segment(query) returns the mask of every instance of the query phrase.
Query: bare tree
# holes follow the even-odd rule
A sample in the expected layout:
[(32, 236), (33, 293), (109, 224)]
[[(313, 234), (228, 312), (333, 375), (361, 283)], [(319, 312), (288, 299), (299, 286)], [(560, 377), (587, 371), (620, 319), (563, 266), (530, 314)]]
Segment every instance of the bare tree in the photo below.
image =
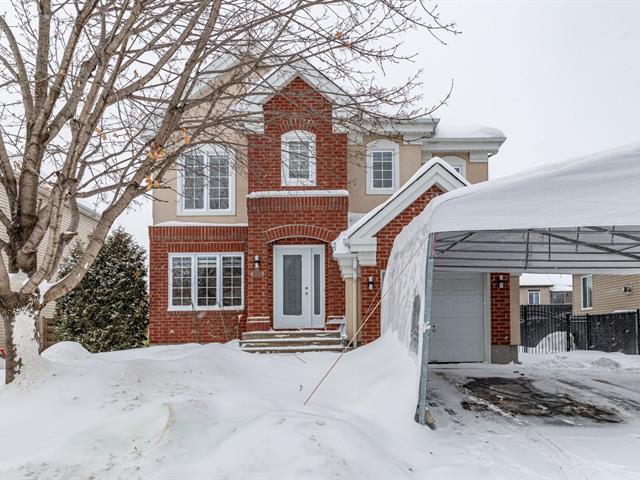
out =
[[(268, 72), (291, 65), (313, 65), (342, 86), (339, 121), (360, 126), (365, 117), (370, 125), (395, 119), (409, 120), (430, 113), (433, 108), (420, 106), (416, 79), (420, 72), (397, 86), (384, 86), (375, 81), (385, 71), (413, 58), (402, 46), (403, 32), (420, 28), (426, 37), (455, 32), (454, 25), (441, 22), (434, 6), (410, 0), (12, 0), (13, 12), (0, 17), (0, 180), (8, 198), (8, 209), (0, 211), (0, 223), (5, 232), (0, 261), (0, 309), (8, 337), (6, 381), (37, 367), (39, 360), (35, 343), (35, 323), (39, 310), (76, 286), (93, 263), (114, 221), (138, 196), (153, 195), (184, 150), (206, 142), (230, 143), (250, 131), (257, 118), (250, 99), (257, 93), (270, 93), (262, 80)], [(77, 232), (80, 202), (100, 204), (100, 218), (75, 269), (61, 279), (54, 278), (64, 249)], [(37, 251), (46, 253), (39, 262)]]

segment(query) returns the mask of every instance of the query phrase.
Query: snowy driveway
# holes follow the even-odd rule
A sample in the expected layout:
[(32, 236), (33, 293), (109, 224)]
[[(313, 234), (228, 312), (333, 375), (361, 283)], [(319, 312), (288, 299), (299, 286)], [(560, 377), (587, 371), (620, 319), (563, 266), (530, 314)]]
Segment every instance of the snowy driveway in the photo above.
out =
[[(521, 355), (522, 365), (442, 365), (433, 367), (431, 379), (432, 405), (439, 432), (447, 437), (459, 437), (470, 458), (484, 464), (495, 472), (490, 478), (509, 478), (508, 474), (495, 465), (504, 455), (505, 469), (510, 469), (517, 463), (524, 477), (543, 478), (636, 478), (640, 478), (640, 460), (635, 452), (640, 448), (640, 357), (594, 352), (573, 352), (568, 354)], [(595, 420), (587, 416), (557, 415), (515, 415), (510, 411), (475, 395), (469, 388), (469, 382), (476, 383), (474, 379), (490, 379), (494, 377), (526, 381), (552, 398), (570, 398), (581, 404), (592, 406), (615, 415), (611, 417), (605, 416)]]
[[(47, 363), (42, 375), (0, 388), (0, 410), (6, 435), (0, 436), (0, 478), (5, 479), (240, 479), (463, 479), (640, 479), (640, 423), (635, 406), (640, 402), (640, 358), (594, 352), (524, 357), (524, 365), (497, 366), (478, 364), (435, 366), (430, 385), (438, 430), (432, 431), (413, 422), (417, 366), (394, 339), (386, 337), (347, 354), (306, 407), (302, 403), (335, 358), (335, 354), (253, 355), (239, 351), (236, 345), (181, 345), (93, 355), (72, 342), (59, 344), (44, 353)], [(539, 390), (568, 394), (580, 401), (616, 411), (620, 423), (604, 423), (578, 417), (517, 417), (493, 405), (478, 409), (479, 399), (471, 397), (464, 385), (478, 377), (528, 378)], [(462, 407), (463, 401), (477, 406), (470, 411)]]

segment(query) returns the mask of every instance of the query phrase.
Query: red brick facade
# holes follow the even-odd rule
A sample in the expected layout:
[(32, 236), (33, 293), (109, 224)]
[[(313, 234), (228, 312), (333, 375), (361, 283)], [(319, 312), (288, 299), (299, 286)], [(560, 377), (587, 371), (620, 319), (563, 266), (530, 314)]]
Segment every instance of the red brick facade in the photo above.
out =
[[(274, 96), (264, 106), (264, 133), (260, 135), (250, 135), (248, 143), (249, 167), (249, 192), (293, 190), (347, 190), (347, 138), (345, 133), (333, 133), (332, 106), (328, 100), (300, 78), (296, 78), (282, 89), (282, 94)], [(249, 225), (248, 234), (248, 258), (260, 257), (262, 273), (248, 276), (247, 283), (248, 329), (263, 329), (266, 325), (265, 318), (273, 319), (273, 246), (283, 244), (325, 245), (325, 316), (344, 316), (345, 306), (345, 291), (337, 263), (332, 258), (330, 243), (343, 230), (347, 228), (348, 196), (282, 197), (249, 198), (247, 205)], [(282, 186), (281, 157), (281, 135), (292, 130), (305, 130), (314, 134), (316, 143), (316, 185), (312, 187)]]
[[(359, 341), (364, 344), (377, 339), (380, 335), (380, 292), (381, 272), (386, 269), (395, 238), (405, 226), (409, 224), (414, 217), (422, 211), (432, 199), (444, 192), (436, 186), (433, 186), (419, 197), (376, 234), (376, 266), (365, 266), (360, 269), (361, 315), (362, 321), (369, 317), (361, 331)], [(490, 277), (491, 284), (490, 289), (491, 345), (510, 345), (510, 291), (509, 274), (492, 273)], [(371, 276), (374, 280), (374, 289), (368, 289), (368, 280)], [(499, 275), (503, 275), (503, 282), (498, 282)]]
[(335, 239), (341, 231), (347, 228), (348, 197), (274, 197), (249, 199), (247, 205), (249, 221), (247, 250), (249, 259), (254, 259), (258, 254), (261, 264), (261, 274), (247, 276), (247, 293), (248, 317), (251, 321), (247, 328), (254, 329), (263, 329), (265, 325), (256, 325), (254, 318), (271, 318), (273, 314), (273, 245), (325, 245), (325, 316), (340, 316), (345, 314), (345, 288), (337, 262), (333, 261), (330, 241), (326, 238)]
[[(149, 277), (150, 307), (149, 340), (152, 344), (166, 343), (213, 342), (224, 342), (237, 338), (245, 329), (246, 316), (243, 309), (239, 310), (199, 311), (169, 311), (168, 282), (169, 276), (168, 263), (169, 253), (179, 253), (242, 252), (246, 251), (247, 227), (206, 227), (202, 226), (168, 227), (151, 227), (149, 229), (150, 244), (149, 253), (150, 273)], [(245, 285), (247, 268), (245, 256)]]
[[(436, 186), (433, 186), (414, 201), (376, 234), (376, 266), (361, 266), (360, 275), (361, 309), (363, 322), (370, 314), (370, 317), (361, 331), (359, 342), (364, 343), (371, 342), (380, 336), (380, 308), (378, 304), (380, 299), (380, 290), (381, 272), (386, 269), (395, 238), (405, 226), (409, 224), (414, 217), (421, 212), (432, 199), (444, 192)], [(369, 276), (374, 278), (374, 288), (370, 290), (367, 284)]]
[(296, 78), (288, 85), (282, 89), (282, 95), (275, 96), (264, 104), (264, 135), (249, 135), (248, 153), (250, 164), (248, 171), (249, 192), (277, 190), (306, 190), (311, 187), (282, 186), (281, 170), (281, 135), (292, 130), (306, 130), (316, 135), (316, 186), (310, 189), (347, 189), (347, 137), (345, 133), (333, 133), (332, 106), (328, 100), (300, 78)]

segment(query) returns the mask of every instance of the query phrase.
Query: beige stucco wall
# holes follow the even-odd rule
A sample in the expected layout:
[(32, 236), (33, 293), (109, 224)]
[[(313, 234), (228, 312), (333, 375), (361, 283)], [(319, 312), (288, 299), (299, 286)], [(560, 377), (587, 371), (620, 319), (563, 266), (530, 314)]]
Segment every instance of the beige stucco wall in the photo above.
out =
[(520, 290), (519, 301), (521, 305), (528, 305), (528, 294), (529, 290), (540, 290), (540, 304), (551, 304), (551, 292), (549, 286), (520, 286), (519, 289)]
[(440, 157), (455, 156), (464, 159), (466, 163), (466, 179), (473, 184), (488, 180), (488, 162), (470, 162), (468, 152), (433, 152), (432, 157)]
[[(372, 195), (366, 193), (366, 159), (365, 154), (366, 144), (380, 137), (365, 137), (362, 144), (348, 146), (348, 171), (350, 202), (349, 208), (350, 212), (366, 213), (387, 199), (390, 195)], [(404, 145), (401, 140), (397, 140), (400, 154), (399, 165), (399, 171), (400, 177), (399, 186), (403, 185), (422, 165), (423, 155), (421, 145)], [(469, 152), (437, 152), (432, 156), (456, 156), (465, 160), (466, 178), (472, 183), (477, 183), (488, 179), (488, 163), (476, 162), (469, 162)]]
[[(364, 213), (368, 212), (387, 199), (390, 195), (366, 194), (366, 157), (365, 155), (366, 145), (370, 142), (375, 140), (381, 137), (365, 137), (362, 145), (348, 145), (348, 189), (350, 197), (350, 203), (349, 208), (350, 212)], [(421, 166), (421, 145), (405, 145), (398, 139), (399, 149), (399, 186), (403, 185)]]
[[(607, 275), (593, 275), (593, 308), (582, 310), (582, 296), (581, 281), (582, 275), (573, 275), (573, 312), (576, 314), (599, 314), (610, 313), (621, 310), (635, 310), (640, 308), (640, 275), (627, 275), (623, 276)], [(623, 293), (623, 287), (629, 283), (632, 288), (632, 293)]]
[[(248, 192), (248, 173), (247, 138), (236, 130), (222, 128), (213, 130), (209, 129), (206, 134), (209, 138), (219, 138), (221, 143), (235, 151), (235, 213), (225, 215), (178, 215), (178, 171), (174, 169), (166, 174), (161, 188), (154, 191), (154, 199), (152, 209), (152, 217), (154, 225), (164, 222), (175, 222), (220, 223), (224, 224), (239, 223), (247, 223), (246, 196)], [(228, 115), (228, 103), (220, 102), (212, 108), (210, 104), (204, 104), (190, 113), (190, 117), (198, 119), (214, 115), (218, 112), (223, 112), (222, 115)], [(236, 84), (228, 88), (230, 98), (237, 96), (245, 88), (246, 83)], [(227, 73), (220, 76), (212, 85), (213, 87), (226, 81), (235, 71), (230, 69)], [(270, 69), (266, 67), (258, 70), (253, 80), (256, 81), (264, 77)], [(252, 79), (247, 79), (247, 84), (251, 84)]]

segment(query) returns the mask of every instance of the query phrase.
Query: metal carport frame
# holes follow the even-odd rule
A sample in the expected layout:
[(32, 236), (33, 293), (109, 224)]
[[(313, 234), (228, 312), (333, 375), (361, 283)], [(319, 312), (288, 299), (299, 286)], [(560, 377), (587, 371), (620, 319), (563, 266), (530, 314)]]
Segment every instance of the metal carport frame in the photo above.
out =
[(430, 416), (428, 408), (428, 348), (431, 330), (431, 307), (433, 276), (434, 270), (461, 270), (483, 272), (502, 272), (514, 274), (528, 273), (560, 273), (575, 274), (588, 273), (631, 274), (640, 273), (640, 226), (611, 226), (582, 226), (576, 227), (462, 231), (430, 233), (428, 241), (427, 254), (423, 340), (420, 376), (418, 418), (420, 424), (428, 424)]

